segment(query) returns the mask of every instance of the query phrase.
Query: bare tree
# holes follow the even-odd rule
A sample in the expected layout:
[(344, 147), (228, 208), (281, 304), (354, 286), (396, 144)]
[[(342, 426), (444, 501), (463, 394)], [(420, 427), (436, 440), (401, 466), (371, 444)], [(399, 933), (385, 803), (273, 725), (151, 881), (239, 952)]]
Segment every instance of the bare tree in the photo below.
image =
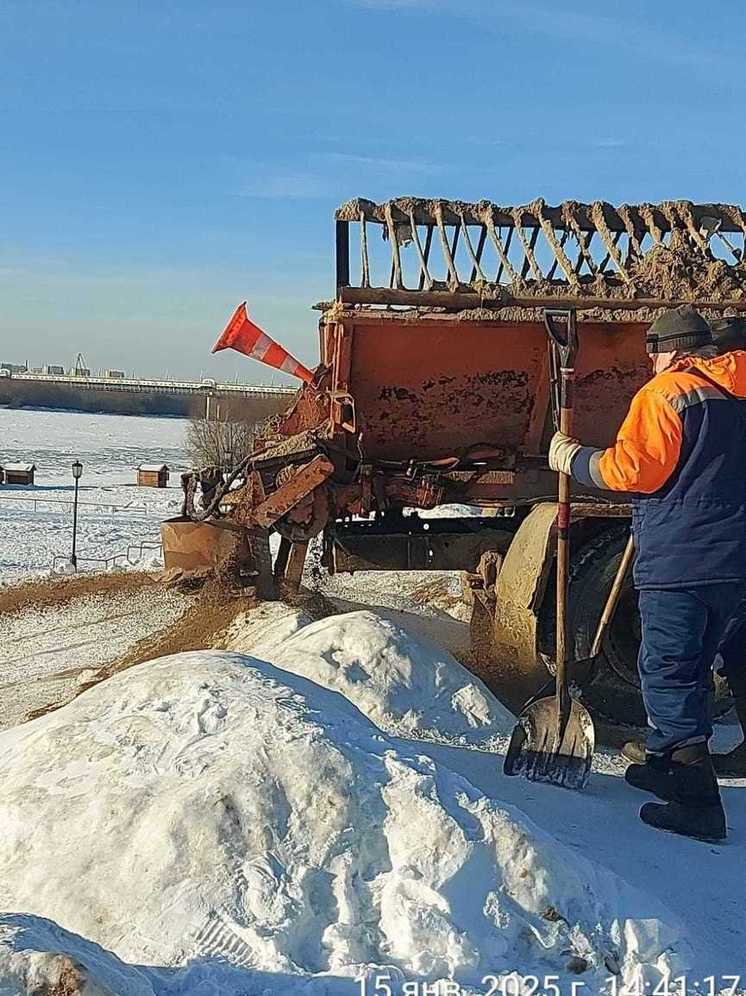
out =
[(193, 464), (196, 468), (217, 467), (228, 472), (235, 467), (251, 452), (257, 428), (255, 423), (231, 419), (221, 420), (192, 418), (186, 432), (186, 445)]

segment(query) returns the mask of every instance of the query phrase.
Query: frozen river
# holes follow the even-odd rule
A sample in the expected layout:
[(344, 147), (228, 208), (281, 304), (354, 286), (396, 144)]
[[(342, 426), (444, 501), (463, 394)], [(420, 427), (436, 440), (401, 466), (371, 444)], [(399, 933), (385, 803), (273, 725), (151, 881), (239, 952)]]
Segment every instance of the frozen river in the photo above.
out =
[[(160, 520), (178, 513), (180, 506), (179, 474), (189, 463), (185, 447), (186, 419), (128, 416), (61, 411), (0, 409), (0, 465), (17, 462), (36, 464), (36, 487), (0, 487), (0, 583), (48, 572), (55, 556), (70, 554), (72, 524), (72, 462), (78, 458), (83, 465), (79, 499), (78, 551), (81, 569), (103, 566), (85, 558), (109, 558), (141, 543), (158, 543)], [(170, 488), (161, 490), (136, 486), (136, 467), (142, 463), (166, 463), (172, 471)]]

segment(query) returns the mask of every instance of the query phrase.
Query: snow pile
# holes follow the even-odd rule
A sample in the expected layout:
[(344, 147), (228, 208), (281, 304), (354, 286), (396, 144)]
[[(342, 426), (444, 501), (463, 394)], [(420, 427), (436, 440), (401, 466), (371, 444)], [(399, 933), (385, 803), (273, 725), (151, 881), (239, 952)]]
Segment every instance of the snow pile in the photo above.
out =
[[(0, 909), (23, 912), (31, 919), (6, 918), (0, 964), (19, 975), (20, 949), (65, 950), (61, 932), (43, 943), (41, 916), (80, 936), (72, 954), (85, 965), (98, 956), (102, 970), (116, 969), (90, 941), (130, 963), (168, 967), (194, 965), (182, 971), (194, 984), (178, 985), (178, 992), (305, 992), (309, 976), (347, 980), (372, 966), (390, 965), (395, 977), (452, 978), (480, 989), (482, 976), (494, 972), (582, 978), (595, 993), (611, 972), (626, 980), (637, 967), (656, 983), (662, 971), (686, 972), (689, 948), (677, 924), (650, 899), (533, 826), (521, 812), (482, 796), (462, 777), (384, 737), (344, 698), (263, 662), (231, 653), (203, 652), (177, 655), (139, 666), (98, 685), (59, 711), (0, 735), (0, 782), (4, 785), (0, 833)], [(118, 993), (173, 992), (165, 973), (138, 971), (133, 982), (107, 988)], [(207, 988), (211, 973), (224, 973), (218, 988)]]
[(285, 975), (246, 970), (224, 961), (193, 961), (185, 967), (168, 969), (129, 965), (111, 952), (43, 918), (16, 914), (0, 915), (0, 995), (5, 996), (149, 996), (294, 996), (349, 996), (360, 991), (359, 982), (327, 975), (311, 977)]
[(302, 609), (290, 606), (282, 602), (263, 602), (248, 611), (239, 614), (233, 621), (221, 641), (222, 648), (265, 659), (272, 659), (271, 655), (283, 642), (312, 621), (312, 617)]
[(486, 746), (497, 742), (511, 730), (515, 720), (485, 686), (446, 651), (368, 610), (336, 615), (313, 622), (299, 610), (273, 604), (245, 614), (231, 630), (225, 644), (226, 648), (265, 658), (284, 669), (344, 695), (380, 729), (391, 735), (457, 744)]
[(118, 958), (111, 952), (45, 919), (26, 915), (0, 915), (0, 995), (5, 996), (149, 996), (294, 996), (349, 996), (360, 991), (359, 982), (327, 975), (314, 977), (292, 976), (246, 970), (224, 961), (194, 961), (182, 968), (165, 969), (130, 965)]

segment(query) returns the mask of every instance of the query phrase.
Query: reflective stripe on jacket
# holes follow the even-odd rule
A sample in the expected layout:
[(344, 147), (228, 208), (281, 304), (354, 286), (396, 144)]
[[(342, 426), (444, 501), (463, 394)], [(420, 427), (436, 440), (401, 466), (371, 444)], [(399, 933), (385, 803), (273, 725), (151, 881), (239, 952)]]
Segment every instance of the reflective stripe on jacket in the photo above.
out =
[(572, 476), (582, 484), (634, 495), (633, 524), (636, 546), (635, 579), (637, 587), (684, 587), (728, 581), (746, 581), (746, 351), (740, 350), (710, 359), (687, 357), (652, 379), (634, 397), (614, 445), (605, 450), (583, 446), (572, 462)]

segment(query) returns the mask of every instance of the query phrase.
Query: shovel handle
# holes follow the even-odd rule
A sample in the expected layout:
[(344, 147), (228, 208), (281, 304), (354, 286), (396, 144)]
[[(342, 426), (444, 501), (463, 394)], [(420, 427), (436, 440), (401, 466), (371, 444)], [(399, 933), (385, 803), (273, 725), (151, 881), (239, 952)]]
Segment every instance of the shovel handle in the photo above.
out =
[(549, 309), (544, 312), (544, 322), (548, 337), (551, 410), (554, 429), (560, 431), (560, 411), (563, 406), (561, 379), (561, 368), (573, 367), (578, 345), (574, 313), (555, 309)]
[[(557, 702), (560, 715), (566, 718), (569, 706), (568, 676), (567, 672), (568, 656), (568, 625), (567, 616), (570, 554), (571, 479), (569, 475), (560, 472), (558, 486), (556, 581), (557, 591), (556, 620), (556, 658)], [(560, 431), (570, 436), (572, 432), (572, 389), (575, 373), (574, 369), (562, 367), (560, 371), (560, 385), (562, 400), (562, 406), (560, 410)]]
[[(557, 536), (557, 574), (556, 581), (557, 593), (556, 616), (556, 696), (558, 715), (558, 739), (562, 739), (571, 704), (568, 686), (568, 637), (567, 614), (570, 547), (569, 542), (571, 483), (570, 476), (560, 472), (558, 486)], [(575, 374), (575, 360), (577, 348), (576, 316), (574, 309), (561, 310), (545, 310), (544, 321), (554, 355), (554, 367), (559, 375), (559, 428), (562, 433), (572, 436)]]
[(621, 560), (600, 619), (590, 653), (591, 660), (597, 657), (600, 652), (608, 626), (614, 615), (625, 579), (635, 554), (634, 537), (631, 531), (630, 533)]
[(544, 322), (546, 330), (560, 361), (560, 367), (574, 367), (578, 344), (575, 308), (568, 309), (545, 309), (544, 314)]

